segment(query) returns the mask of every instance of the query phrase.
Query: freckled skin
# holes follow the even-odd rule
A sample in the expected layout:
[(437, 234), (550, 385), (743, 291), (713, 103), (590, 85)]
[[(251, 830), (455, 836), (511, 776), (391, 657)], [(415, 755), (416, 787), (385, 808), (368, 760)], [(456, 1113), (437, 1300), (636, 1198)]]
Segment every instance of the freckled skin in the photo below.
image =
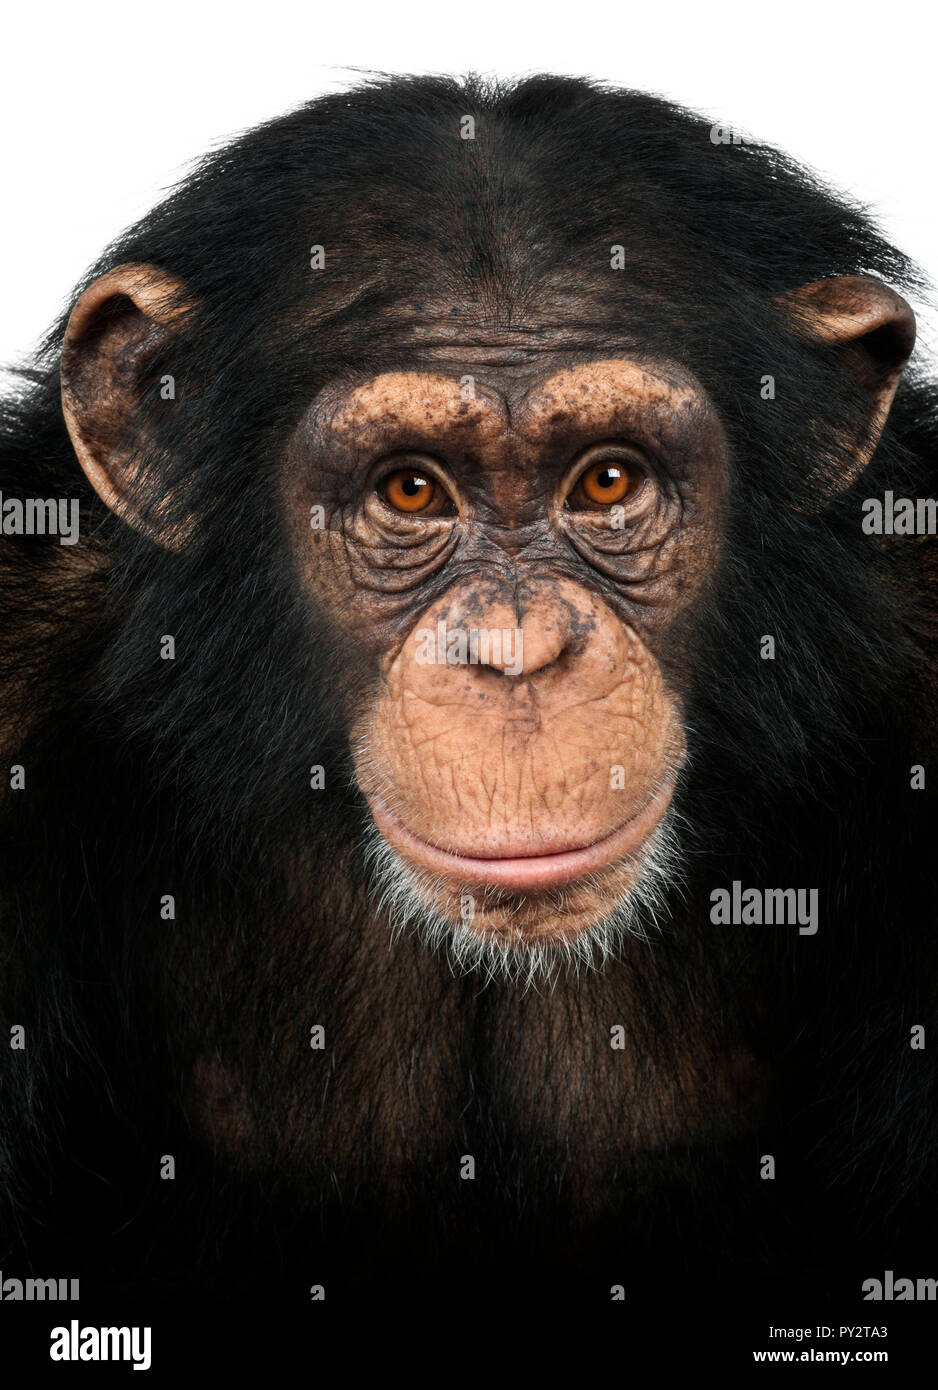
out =
[[(550, 853), (573, 841), (591, 844), (641, 809), (649, 784), (664, 771), (679, 739), (657, 667), (639, 640), (604, 607), (566, 581), (537, 581), (520, 597), (525, 673), (511, 678), (488, 666), (420, 664), (418, 642), (408, 640), (385, 674), (382, 696), (368, 737), (373, 757), (359, 771), (366, 792), (372, 777), (396, 790), (396, 811), (415, 833), (448, 849), (480, 856), (524, 835), (532, 852)], [(502, 585), (488, 585), (461, 604), (461, 590), (452, 591), (420, 620), (434, 634), (441, 619), (449, 627), (507, 629), (517, 626), (516, 611)], [(626, 790), (610, 791), (610, 764), (624, 765)], [(576, 640), (576, 621), (593, 628), (590, 636)]]
[[(566, 365), (392, 372), (316, 400), (293, 437), (284, 477), (295, 562), (311, 598), (364, 653), (374, 684), (374, 698), (360, 702), (350, 730), (360, 786), (368, 799), (379, 797), (413, 836), (455, 854), (479, 857), (548, 855), (593, 844), (630, 822), (679, 771), (684, 754), (681, 691), (662, 671), (659, 653), (676, 618), (697, 593), (715, 566), (727, 473), (727, 446), (715, 412), (700, 384), (674, 365), (613, 360)], [(563, 914), (534, 895), (514, 895), (480, 911), (472, 930), (499, 935), (509, 920), (530, 935), (567, 937), (596, 923), (632, 884), (634, 863), (617, 861), (566, 894)], [(615, 526), (608, 510), (580, 511), (564, 507), (584, 451), (604, 442), (628, 444), (642, 464), (645, 484), (623, 504)], [(519, 633), (524, 666), (512, 675), (492, 664), (452, 664), (426, 659), (440, 624), (451, 630)], [(374, 490), (380, 478), (414, 457), (448, 494), (456, 515), (428, 518), (396, 512)], [(458, 922), (458, 896), (448, 881), (433, 896), (433, 907)], [(308, 530), (304, 521), (315, 504), (325, 508), (323, 530)]]

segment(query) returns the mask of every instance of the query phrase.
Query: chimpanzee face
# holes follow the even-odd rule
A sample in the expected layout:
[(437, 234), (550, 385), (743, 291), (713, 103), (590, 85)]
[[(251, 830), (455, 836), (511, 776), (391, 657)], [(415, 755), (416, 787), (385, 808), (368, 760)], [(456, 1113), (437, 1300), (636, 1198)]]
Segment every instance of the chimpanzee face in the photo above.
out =
[[(382, 374), (350, 389), (325, 391), (307, 413), (293, 439), (285, 469), (294, 553), (305, 591), (368, 653), (376, 675), (373, 699), (351, 730), (358, 779), (383, 842), (381, 860), (395, 868), (437, 923), (498, 947), (567, 942), (622, 917), (665, 845), (669, 805), (685, 753), (680, 690), (663, 672), (661, 653), (681, 611), (694, 603), (717, 563), (728, 452), (721, 423), (704, 390), (685, 370), (621, 360), (513, 366), (488, 348), (487, 360)], [(306, 522), (321, 506), (321, 528)]]
[[(625, 932), (640, 931), (678, 870), (672, 799), (689, 748), (685, 716), (698, 614), (716, 580), (732, 487), (728, 436), (711, 396), (687, 366), (650, 354), (574, 349), (539, 329), (414, 335), (404, 323), (401, 363), (326, 384), (304, 408), (276, 465), (278, 510), (303, 608), (330, 627), (341, 656), (335, 682), (347, 693), (347, 733), (359, 788), (368, 807), (371, 863), (398, 926), (413, 925), (467, 964), (548, 966), (561, 955), (586, 964), (606, 957)], [(160, 528), (158, 506), (145, 520), (135, 500), (135, 466), (125, 444), (136, 433), (138, 363), (173, 334), (186, 287), (148, 266), (115, 269), (85, 292), (72, 316), (63, 358), (64, 407), (76, 450), (100, 495), (125, 519), (173, 550), (190, 543), (191, 527)], [(808, 285), (784, 298), (794, 331), (818, 344), (844, 346), (868, 403), (854, 434), (840, 442), (843, 486), (865, 465), (885, 420), (914, 331), (906, 302), (877, 282), (848, 277)]]

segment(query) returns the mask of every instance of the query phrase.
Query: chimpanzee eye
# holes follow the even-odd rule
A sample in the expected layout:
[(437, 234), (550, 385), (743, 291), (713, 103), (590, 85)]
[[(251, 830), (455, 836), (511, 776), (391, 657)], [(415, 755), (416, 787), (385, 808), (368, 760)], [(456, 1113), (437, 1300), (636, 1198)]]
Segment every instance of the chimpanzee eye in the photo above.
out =
[(447, 493), (432, 475), (415, 468), (405, 468), (394, 471), (378, 481), (376, 487), (377, 494), (393, 509), (405, 514), (436, 517), (455, 514), (455, 509)]
[(600, 510), (606, 507), (631, 500), (641, 489), (647, 479), (644, 471), (636, 464), (620, 458), (601, 458), (593, 462), (580, 474), (566, 500), (566, 506), (573, 510)]

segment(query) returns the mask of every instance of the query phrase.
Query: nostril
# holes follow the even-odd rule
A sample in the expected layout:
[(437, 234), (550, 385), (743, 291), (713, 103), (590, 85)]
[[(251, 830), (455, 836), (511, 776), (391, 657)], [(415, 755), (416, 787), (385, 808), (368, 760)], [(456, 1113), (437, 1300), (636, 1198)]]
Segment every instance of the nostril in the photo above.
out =
[(561, 628), (536, 626), (532, 624), (521, 629), (522, 654), (522, 675), (532, 676), (554, 667), (561, 663), (568, 650), (568, 633)]
[(482, 668), (487, 671), (495, 678), (505, 678), (509, 680), (525, 680), (548, 673), (563, 672), (566, 653), (562, 653), (556, 659), (546, 662), (534, 670), (521, 663), (510, 666), (499, 666), (489, 664)]
[(520, 676), (524, 670), (524, 634), (520, 628), (489, 631), (484, 642), (479, 645), (479, 663), (501, 675), (512, 677)]
[(541, 652), (536, 659), (524, 659), (518, 675), (527, 678), (548, 673), (557, 673), (562, 672), (568, 663), (569, 649), (565, 647), (555, 655), (551, 655), (549, 651)]
[(538, 669), (537, 674), (542, 674), (547, 671), (554, 672), (562, 672), (568, 666), (571, 655), (571, 648), (566, 644), (554, 658), (543, 663)]
[[(576, 648), (573, 613), (568, 605), (543, 601), (536, 604), (528, 603), (522, 610), (516, 605), (492, 605), (486, 615), (489, 621), (486, 625), (461, 627), (469, 664), (486, 667), (510, 677), (531, 676), (566, 665)], [(463, 624), (467, 618), (460, 614)]]

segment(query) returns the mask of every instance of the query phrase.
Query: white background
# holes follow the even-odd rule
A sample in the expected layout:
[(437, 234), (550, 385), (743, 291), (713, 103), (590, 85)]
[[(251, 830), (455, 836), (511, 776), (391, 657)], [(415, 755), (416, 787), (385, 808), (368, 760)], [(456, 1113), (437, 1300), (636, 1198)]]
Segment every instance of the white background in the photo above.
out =
[[(69, 298), (72, 286), (113, 236), (150, 207), (200, 153), (234, 133), (317, 95), (354, 84), (357, 69), (514, 75), (543, 71), (590, 76), (660, 93), (785, 149), (866, 204), (888, 236), (938, 280), (938, 122), (936, 118), (936, 23), (932, 4), (729, 0), (644, 0), (641, 5), (605, 0), (409, 0), (257, 0), (251, 4), (158, 0), (141, 6), (98, 0), (56, 5), (20, 1), (0, 26), (4, 210), (0, 225), (2, 290), (0, 365), (21, 361)], [(938, 340), (938, 319), (929, 305), (917, 304), (930, 347)]]

